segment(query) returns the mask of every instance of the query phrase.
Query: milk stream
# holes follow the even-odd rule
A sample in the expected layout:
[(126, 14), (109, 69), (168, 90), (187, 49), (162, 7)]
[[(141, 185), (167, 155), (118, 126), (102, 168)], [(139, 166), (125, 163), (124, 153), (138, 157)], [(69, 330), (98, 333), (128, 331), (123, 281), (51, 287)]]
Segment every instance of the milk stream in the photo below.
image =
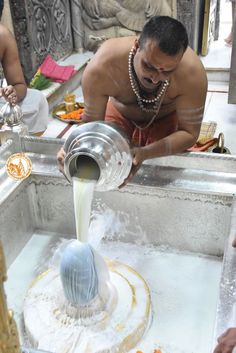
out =
[(74, 207), (76, 227), (76, 232), (77, 240), (84, 242), (88, 242), (88, 234), (90, 219), (92, 203), (94, 191), (95, 186), (96, 182), (95, 180), (81, 179), (73, 177), (73, 189)]

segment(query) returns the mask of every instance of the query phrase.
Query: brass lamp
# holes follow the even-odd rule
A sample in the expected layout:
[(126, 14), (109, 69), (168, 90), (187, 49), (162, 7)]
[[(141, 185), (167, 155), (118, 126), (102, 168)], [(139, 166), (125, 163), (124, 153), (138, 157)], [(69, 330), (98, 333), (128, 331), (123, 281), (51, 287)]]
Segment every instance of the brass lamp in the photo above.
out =
[(4, 286), (3, 283), (7, 280), (6, 271), (5, 259), (4, 255), (3, 248), (1, 241), (0, 242), (0, 353), (21, 353), (19, 338), (16, 324), (13, 316), (13, 312), (8, 310), (7, 306), (6, 297), (4, 290)]

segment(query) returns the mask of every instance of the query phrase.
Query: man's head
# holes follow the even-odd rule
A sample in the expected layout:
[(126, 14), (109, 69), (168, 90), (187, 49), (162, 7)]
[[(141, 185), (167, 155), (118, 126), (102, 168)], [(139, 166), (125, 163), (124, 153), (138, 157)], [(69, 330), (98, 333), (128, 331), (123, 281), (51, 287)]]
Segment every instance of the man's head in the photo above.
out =
[(134, 69), (140, 84), (142, 88), (149, 91), (153, 91), (160, 81), (169, 80), (179, 64), (188, 45), (188, 37), (185, 28), (179, 21), (167, 16), (156, 16), (149, 20), (144, 27), (139, 39), (135, 41)]
[(184, 52), (188, 45), (188, 36), (185, 28), (182, 23), (175, 19), (167, 16), (155, 16), (150, 19), (145, 25), (139, 39), (139, 45), (141, 50), (145, 45), (148, 40), (155, 41), (161, 51), (165, 54), (170, 56), (174, 56), (180, 52)]

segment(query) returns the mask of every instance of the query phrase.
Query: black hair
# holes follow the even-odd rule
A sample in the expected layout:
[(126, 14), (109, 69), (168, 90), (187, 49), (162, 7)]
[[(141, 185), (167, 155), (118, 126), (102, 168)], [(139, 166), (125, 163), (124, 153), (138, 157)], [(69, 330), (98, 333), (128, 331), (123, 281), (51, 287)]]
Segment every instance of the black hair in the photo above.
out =
[(1, 19), (4, 6), (4, 0), (0, 0), (0, 19)]
[(185, 51), (188, 45), (188, 36), (185, 28), (183, 24), (177, 20), (168, 16), (154, 16), (146, 23), (140, 35), (139, 40), (139, 44), (141, 49), (143, 48), (147, 40), (155, 40), (159, 47), (162, 52), (168, 55), (173, 56), (177, 54), (182, 50)]

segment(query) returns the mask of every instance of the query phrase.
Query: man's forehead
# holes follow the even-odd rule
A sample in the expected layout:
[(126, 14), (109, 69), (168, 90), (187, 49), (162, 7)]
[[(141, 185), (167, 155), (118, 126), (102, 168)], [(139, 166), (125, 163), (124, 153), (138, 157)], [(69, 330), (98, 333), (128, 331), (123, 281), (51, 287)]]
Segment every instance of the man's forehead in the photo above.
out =
[(182, 56), (180, 53), (174, 56), (169, 55), (165, 53), (160, 49), (157, 41), (153, 40), (148, 40), (143, 47), (140, 47), (140, 52), (142, 56), (142, 57), (146, 62), (147, 63), (154, 66), (154, 67), (158, 67), (158, 70), (163, 71), (167, 69), (167, 70), (176, 67), (181, 60)]

